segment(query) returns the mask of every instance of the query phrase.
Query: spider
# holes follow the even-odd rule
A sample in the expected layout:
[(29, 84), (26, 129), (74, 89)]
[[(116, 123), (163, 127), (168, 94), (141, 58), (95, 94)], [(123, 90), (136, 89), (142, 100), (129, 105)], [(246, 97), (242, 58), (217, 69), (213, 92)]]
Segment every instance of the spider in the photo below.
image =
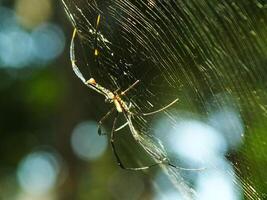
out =
[[(70, 50), (70, 56), (72, 67), (74, 72), (83, 83), (87, 86), (105, 97), (105, 101), (109, 103), (113, 103), (114, 107), (103, 116), (99, 122), (98, 133), (100, 135), (102, 134), (101, 130), (101, 126), (104, 120), (105, 120), (114, 112), (116, 112), (116, 115), (114, 119), (113, 124), (110, 135), (110, 143), (118, 165), (123, 169), (130, 170), (134, 170), (134, 171), (147, 169), (154, 166), (161, 164), (166, 164), (172, 167), (183, 170), (200, 170), (198, 169), (189, 169), (176, 166), (169, 162), (169, 161), (166, 157), (151, 165), (146, 166), (142, 167), (126, 167), (122, 162), (118, 154), (114, 143), (115, 139), (115, 132), (123, 128), (128, 125), (133, 136), (136, 141), (143, 147), (138, 138), (139, 138), (138, 132), (135, 128), (131, 120), (132, 116), (137, 115), (145, 116), (152, 115), (165, 110), (177, 102), (178, 98), (173, 101), (167, 105), (160, 109), (152, 112), (146, 113), (134, 113), (130, 110), (131, 104), (127, 104), (121, 97), (126, 95), (126, 93), (139, 83), (139, 80), (136, 81), (125, 90), (119, 94), (117, 90), (113, 92), (97, 83), (94, 78), (90, 78), (87, 82), (86, 80), (80, 71), (76, 63), (74, 49), (74, 40), (77, 33), (77, 29), (75, 27), (74, 29), (71, 41)], [(116, 129), (117, 118), (119, 114), (123, 114), (127, 123)]]

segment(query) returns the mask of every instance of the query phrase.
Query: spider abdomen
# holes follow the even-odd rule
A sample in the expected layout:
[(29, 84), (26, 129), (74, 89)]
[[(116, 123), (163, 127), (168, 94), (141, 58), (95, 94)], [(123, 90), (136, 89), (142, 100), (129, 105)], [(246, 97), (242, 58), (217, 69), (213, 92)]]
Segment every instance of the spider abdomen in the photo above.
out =
[(118, 99), (114, 99), (113, 101), (115, 105), (117, 111), (121, 113), (123, 110), (122, 105), (121, 105), (119, 100)]

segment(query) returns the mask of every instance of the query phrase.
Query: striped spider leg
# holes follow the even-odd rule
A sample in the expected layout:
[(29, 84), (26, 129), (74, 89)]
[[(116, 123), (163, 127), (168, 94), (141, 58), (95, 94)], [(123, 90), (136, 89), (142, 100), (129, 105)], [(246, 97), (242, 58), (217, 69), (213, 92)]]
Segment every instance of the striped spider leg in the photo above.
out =
[(75, 27), (71, 41), (70, 50), (70, 56), (72, 67), (74, 72), (83, 83), (87, 86), (105, 97), (105, 101), (109, 103), (113, 103), (114, 107), (100, 120), (99, 125), (99, 134), (101, 134), (101, 125), (105, 119), (109, 117), (111, 113), (116, 112), (116, 115), (114, 119), (112, 129), (110, 135), (110, 143), (117, 162), (119, 166), (123, 169), (130, 170), (134, 170), (134, 171), (147, 169), (154, 166), (161, 164), (166, 164), (170, 166), (178, 169), (187, 170), (201, 170), (199, 169), (190, 169), (178, 167), (170, 163), (167, 158), (165, 158), (154, 164), (142, 167), (125, 167), (122, 163), (116, 150), (114, 142), (115, 140), (115, 136), (116, 126), (118, 115), (122, 113), (124, 115), (126, 122), (123, 126), (118, 129), (121, 129), (128, 125), (133, 136), (136, 142), (140, 144), (143, 148), (144, 147), (140, 142), (138, 138), (138, 133), (135, 128), (132, 122), (131, 117), (134, 115), (141, 115), (146, 116), (155, 114), (164, 110), (171, 106), (179, 100), (176, 99), (166, 106), (158, 110), (148, 113), (136, 114), (130, 111), (130, 106), (127, 105), (125, 101), (122, 100), (121, 96), (123, 96), (131, 89), (137, 84), (139, 83), (139, 80), (136, 81), (130, 86), (119, 94), (116, 92), (118, 91), (112, 92), (99, 84), (92, 78), (86, 81), (84, 77), (76, 64), (75, 58), (74, 47), (74, 41), (77, 31)]

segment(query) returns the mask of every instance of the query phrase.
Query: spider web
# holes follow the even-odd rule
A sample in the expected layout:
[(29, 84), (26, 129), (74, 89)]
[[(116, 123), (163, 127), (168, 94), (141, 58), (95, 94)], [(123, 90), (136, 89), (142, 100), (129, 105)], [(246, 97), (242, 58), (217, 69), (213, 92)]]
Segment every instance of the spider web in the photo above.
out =
[[(237, 152), (233, 150), (226, 155), (231, 162), (234, 169), (233, 181), (237, 186), (243, 190), (243, 194), (246, 199), (263, 199), (267, 186), (263, 182), (267, 174), (260, 176), (264, 161), (254, 158), (256, 147), (251, 138), (257, 142), (257, 146), (264, 146), (266, 141), (261, 134), (266, 127), (267, 106), (266, 85), (266, 68), (267, 40), (266, 11), (264, 3), (256, 0), (242, 1), (193, 0), (189, 1), (179, 0), (142, 0), (138, 1), (130, 0), (104, 0), (64, 0), (63, 4), (72, 23), (78, 30), (79, 37), (83, 48), (77, 53), (80, 69), (87, 78), (93, 77), (102, 85), (113, 91), (119, 88), (124, 90), (137, 80), (141, 80), (139, 84), (129, 92), (128, 98), (137, 112), (149, 112), (162, 107), (178, 97), (180, 102), (171, 109), (175, 111), (161, 113), (172, 127), (181, 117), (181, 110), (192, 113), (202, 119), (209, 118), (215, 110), (226, 110), (231, 107), (242, 120), (244, 125), (244, 142)], [(166, 155), (161, 143), (151, 139), (153, 118), (145, 118), (135, 117), (133, 121), (137, 129), (144, 139), (142, 141), (143, 145), (159, 155)], [(197, 192), (187, 183), (178, 171), (168, 167), (163, 167), (184, 199), (193, 199)], [(262, 153), (257, 156), (263, 156), (267, 153), (265, 148), (257, 148)], [(99, 56), (94, 56), (95, 47), (100, 51)], [(100, 14), (100, 23), (96, 28), (96, 19)], [(233, 172), (228, 170), (229, 175)]]

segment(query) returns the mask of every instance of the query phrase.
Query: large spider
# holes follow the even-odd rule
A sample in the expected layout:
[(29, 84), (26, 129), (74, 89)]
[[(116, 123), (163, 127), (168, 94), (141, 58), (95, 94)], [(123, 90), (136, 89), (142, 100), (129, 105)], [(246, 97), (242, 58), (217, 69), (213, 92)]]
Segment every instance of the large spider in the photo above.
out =
[[(169, 162), (169, 160), (165, 157), (154, 164), (142, 167), (125, 167), (122, 163), (116, 150), (115, 143), (114, 145), (115, 137), (115, 132), (124, 127), (128, 125), (133, 136), (137, 143), (144, 147), (141, 143), (139, 139), (140, 137), (138, 133), (133, 124), (131, 119), (133, 115), (139, 115), (145, 116), (154, 114), (162, 111), (168, 108), (174, 104), (179, 100), (176, 99), (167, 105), (160, 109), (152, 112), (146, 113), (135, 113), (130, 110), (131, 104), (127, 104), (121, 97), (123, 96), (137, 84), (139, 83), (139, 80), (136, 81), (125, 90), (118, 94), (117, 90), (113, 92), (102, 86), (96, 82), (94, 78), (90, 78), (90, 79), (86, 81), (76, 64), (74, 49), (74, 41), (77, 31), (74, 27), (73, 35), (71, 40), (70, 51), (70, 57), (73, 70), (78, 77), (87, 86), (92, 89), (101, 94), (105, 97), (105, 101), (109, 103), (113, 103), (114, 107), (108, 112), (103, 116), (99, 122), (98, 134), (101, 135), (101, 126), (104, 120), (108, 118), (113, 112), (116, 112), (116, 115), (114, 119), (113, 124), (110, 135), (110, 140), (111, 146), (118, 164), (122, 169), (131, 170), (143, 170), (161, 164), (166, 164), (172, 167), (183, 170), (201, 170), (199, 169), (189, 169), (176, 166)], [(117, 129), (116, 128), (116, 124), (118, 115), (122, 113), (124, 115), (126, 122), (124, 125)], [(98, 55), (98, 50), (95, 50), (95, 55)], [(96, 22), (99, 23), (100, 16)]]

